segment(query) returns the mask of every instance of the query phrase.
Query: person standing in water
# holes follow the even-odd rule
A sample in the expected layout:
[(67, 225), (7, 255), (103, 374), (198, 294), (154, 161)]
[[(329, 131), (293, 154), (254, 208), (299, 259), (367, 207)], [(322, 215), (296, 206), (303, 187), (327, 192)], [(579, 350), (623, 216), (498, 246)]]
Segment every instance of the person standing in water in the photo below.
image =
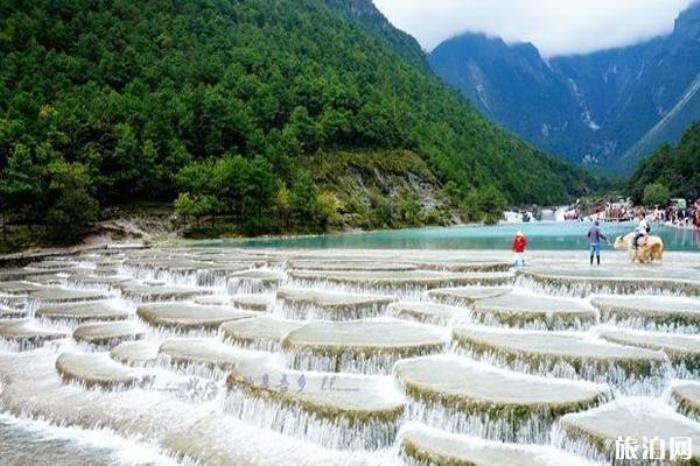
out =
[(523, 231), (518, 231), (515, 237), (513, 242), (512, 249), (515, 255), (514, 266), (525, 266), (524, 251), (528, 243), (527, 239), (522, 232)]
[(601, 240), (606, 240), (607, 242), (607, 237), (603, 233), (600, 228), (599, 220), (595, 220), (593, 226), (589, 229), (587, 237), (590, 247), (590, 264), (593, 265), (594, 257), (595, 256), (597, 260), (597, 265), (600, 265), (600, 258)]

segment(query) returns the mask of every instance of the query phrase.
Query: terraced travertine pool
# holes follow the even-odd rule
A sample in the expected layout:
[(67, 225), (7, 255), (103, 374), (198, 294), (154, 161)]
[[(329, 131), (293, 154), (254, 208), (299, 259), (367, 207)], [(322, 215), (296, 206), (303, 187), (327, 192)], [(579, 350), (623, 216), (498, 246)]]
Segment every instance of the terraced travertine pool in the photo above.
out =
[[(668, 252), (663, 264), (630, 265), (625, 253), (607, 253), (603, 267), (589, 267), (586, 252), (537, 251), (530, 254), (527, 268), (512, 269), (509, 255), (501, 251), (284, 249), (192, 248), (111, 248), (45, 259), (0, 271), (0, 464), (141, 464), (384, 465), (399, 464), (552, 465), (612, 464), (620, 439), (640, 445), (655, 438), (656, 454), (690, 438), (689, 464), (700, 459), (700, 259), (696, 253)], [(675, 449), (679, 459), (662, 464), (681, 464), (686, 452)], [(624, 464), (655, 464), (641, 460)]]

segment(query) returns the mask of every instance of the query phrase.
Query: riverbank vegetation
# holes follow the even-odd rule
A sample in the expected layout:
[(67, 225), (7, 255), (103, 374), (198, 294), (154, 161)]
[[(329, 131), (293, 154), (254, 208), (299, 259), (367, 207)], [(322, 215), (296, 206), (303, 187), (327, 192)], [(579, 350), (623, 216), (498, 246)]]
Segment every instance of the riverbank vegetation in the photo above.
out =
[[(450, 209), (462, 213), (465, 220), (493, 220), (494, 210), (506, 202), (552, 204), (595, 189), (599, 179), (540, 152), (481, 118), (460, 96), (444, 87), (426, 68), (417, 42), (389, 26), (368, 0), (355, 0), (351, 9), (344, 2), (315, 0), (228, 0), (127, 2), (100, 0), (17, 0), (0, 3), (0, 200), (5, 223), (37, 223), (49, 228), (57, 239), (71, 240), (110, 206), (139, 201), (172, 202), (179, 213), (194, 220), (227, 218), (238, 233), (253, 234), (280, 231), (322, 231), (339, 223), (369, 228), (451, 222)], [(353, 165), (366, 173), (378, 164), (361, 154), (383, 154), (388, 157), (408, 151), (415, 154), (436, 194), (434, 204), (416, 198), (416, 192), (395, 192), (385, 186), (357, 191), (363, 198), (351, 198), (330, 178), (338, 153), (354, 153)], [(373, 171), (376, 181), (386, 177), (384, 172)]]
[(700, 138), (700, 123), (695, 123), (688, 128), (676, 146), (664, 145), (652, 155), (642, 162), (638, 169), (629, 181), (628, 190), (635, 204), (641, 204), (649, 206), (660, 205), (665, 206), (671, 198), (683, 198), (689, 200), (694, 200), (700, 198)]

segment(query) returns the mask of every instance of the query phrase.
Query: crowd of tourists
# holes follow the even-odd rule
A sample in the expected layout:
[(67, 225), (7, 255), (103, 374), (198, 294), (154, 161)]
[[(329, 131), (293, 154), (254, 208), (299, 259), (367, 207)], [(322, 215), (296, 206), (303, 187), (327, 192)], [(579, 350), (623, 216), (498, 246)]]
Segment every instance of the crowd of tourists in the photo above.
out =
[(680, 204), (674, 200), (669, 206), (664, 209), (656, 209), (651, 216), (652, 220), (658, 222), (667, 224), (671, 226), (682, 227), (691, 227), (700, 228), (700, 197), (691, 205)]

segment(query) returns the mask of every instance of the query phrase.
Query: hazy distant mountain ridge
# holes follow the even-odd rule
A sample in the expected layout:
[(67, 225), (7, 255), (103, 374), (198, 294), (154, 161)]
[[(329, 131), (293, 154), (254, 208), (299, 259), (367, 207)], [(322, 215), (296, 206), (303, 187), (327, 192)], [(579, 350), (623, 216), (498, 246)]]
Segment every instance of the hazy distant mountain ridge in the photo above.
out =
[(440, 44), (429, 56), (430, 65), (438, 75), (469, 98), (484, 115), (540, 147), (578, 163), (589, 164), (610, 171), (630, 171), (638, 162), (639, 158), (652, 152), (663, 142), (675, 142), (690, 123), (700, 118), (700, 4), (696, 3), (678, 16), (671, 34), (632, 46), (592, 53), (543, 59), (531, 44), (506, 44), (500, 39), (472, 33), (467, 33)]

